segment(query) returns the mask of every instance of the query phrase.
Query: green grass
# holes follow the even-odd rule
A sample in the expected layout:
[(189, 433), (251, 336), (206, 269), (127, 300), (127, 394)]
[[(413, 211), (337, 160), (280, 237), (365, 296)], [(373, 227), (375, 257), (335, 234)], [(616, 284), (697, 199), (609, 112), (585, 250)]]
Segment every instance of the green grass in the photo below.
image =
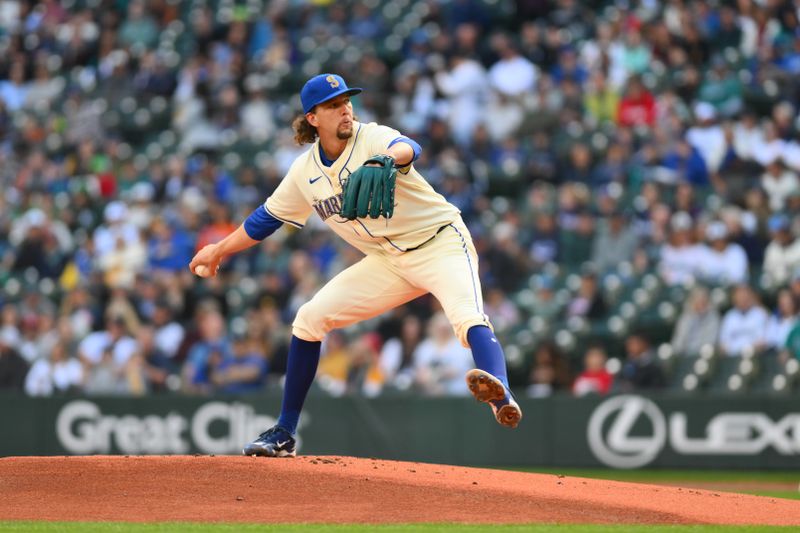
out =
[(500, 533), (624, 533), (632, 532), (663, 533), (786, 533), (797, 528), (766, 526), (723, 526), (709, 525), (675, 526), (595, 525), (490, 525), (426, 524), (392, 525), (354, 525), (284, 524), (269, 525), (247, 524), (211, 524), (175, 523), (141, 524), (105, 522), (101, 523), (75, 522), (0, 522), (0, 531), (21, 532), (63, 532), (68, 533), (119, 532), (148, 533), (163, 532), (216, 533), (229, 532), (320, 533), (367, 533), (375, 531), (382, 533), (451, 533), (460, 532), (477, 533), (489, 530)]
[(800, 492), (796, 491), (780, 491), (758, 490), (751, 491), (746, 489), (743, 493), (775, 498), (794, 499), (800, 500)]
[(521, 468), (517, 471), (565, 475), (569, 476), (637, 482), (662, 482), (685, 481), (708, 482), (736, 482), (740, 481), (774, 483), (800, 483), (800, 470), (794, 471), (743, 471), (721, 470), (664, 470), (650, 469), (628, 470), (592, 469), (568, 468)]
[[(736, 483), (744, 483), (787, 484), (798, 490), (777, 490), (744, 489), (736, 492), (772, 497), (794, 499), (800, 499), (800, 470), (794, 471), (742, 471), (720, 470), (660, 470), (652, 469), (630, 470), (588, 469), (560, 468), (521, 468), (516, 470), (527, 472), (564, 475), (568, 476), (654, 484), (665, 483), (671, 484), (692, 483), (718, 483), (722, 485)], [(721, 488), (717, 490), (731, 491), (731, 489)]]

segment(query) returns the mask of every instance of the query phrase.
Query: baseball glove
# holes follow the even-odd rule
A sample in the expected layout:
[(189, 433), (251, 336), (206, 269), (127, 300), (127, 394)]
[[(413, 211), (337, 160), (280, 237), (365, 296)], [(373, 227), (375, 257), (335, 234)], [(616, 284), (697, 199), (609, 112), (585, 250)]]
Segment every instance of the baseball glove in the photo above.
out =
[[(363, 165), (350, 175), (344, 185), (342, 206), (340, 214), (343, 218), (351, 220), (368, 217), (375, 219), (382, 215), (388, 219), (393, 215), (396, 178), (395, 160), (389, 155), (375, 155), (366, 160)], [(366, 166), (370, 164), (378, 164), (381, 166)]]

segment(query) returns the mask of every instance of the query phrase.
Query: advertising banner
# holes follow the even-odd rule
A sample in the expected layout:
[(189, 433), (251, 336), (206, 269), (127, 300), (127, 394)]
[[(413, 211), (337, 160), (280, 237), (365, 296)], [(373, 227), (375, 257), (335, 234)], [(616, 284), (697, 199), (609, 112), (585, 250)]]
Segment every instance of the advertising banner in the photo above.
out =
[[(387, 396), (369, 400), (358, 397), (333, 398), (316, 394), (309, 398), (298, 432), (301, 453), (351, 456), (493, 466), (528, 466), (636, 468), (798, 468), (800, 456), (800, 402), (790, 398), (750, 397), (704, 397), (624, 395), (578, 399), (567, 397), (520, 401), (525, 417), (517, 430), (510, 430), (495, 423), (487, 407), (465, 398), (422, 398), (410, 396)], [(5, 429), (0, 440), (0, 455), (121, 454), (239, 454), (244, 444), (275, 423), (281, 397), (274, 395), (233, 397), (158, 396), (142, 398), (100, 398), (86, 397), (38, 399), (5, 395), (0, 397), (0, 422)]]

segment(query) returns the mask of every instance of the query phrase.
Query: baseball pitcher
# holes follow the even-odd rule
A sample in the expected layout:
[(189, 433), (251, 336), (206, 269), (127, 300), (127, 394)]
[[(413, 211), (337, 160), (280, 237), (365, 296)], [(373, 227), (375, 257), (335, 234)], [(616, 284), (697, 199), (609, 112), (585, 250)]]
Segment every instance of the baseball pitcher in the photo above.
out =
[(355, 121), (350, 97), (361, 92), (360, 88), (349, 88), (339, 74), (321, 74), (309, 80), (300, 91), (304, 114), (293, 121), (296, 142), (312, 146), (296, 159), (275, 192), (223, 241), (202, 248), (192, 260), (188, 268), (198, 276), (215, 276), (223, 258), (257, 244), (285, 223), (301, 229), (309, 216), (318, 215), (334, 232), (366, 255), (362, 260), (336, 275), (308, 302), (299, 309), (293, 325), (281, 412), (277, 424), (244, 447), (243, 454), (275, 457), (296, 456), (295, 432), (305, 398), (317, 371), (322, 339), (329, 331), (369, 319), (429, 292), (439, 301), (461, 343), (472, 350), (476, 368), (466, 374), (468, 388), (478, 401), (488, 403), (500, 425), (516, 428), (523, 413), (509, 390), (504, 354), (483, 311), (477, 252), (458, 210), (433, 189), (412, 165), (422, 151), (418, 143), (391, 128), (373, 123), (365, 124)]

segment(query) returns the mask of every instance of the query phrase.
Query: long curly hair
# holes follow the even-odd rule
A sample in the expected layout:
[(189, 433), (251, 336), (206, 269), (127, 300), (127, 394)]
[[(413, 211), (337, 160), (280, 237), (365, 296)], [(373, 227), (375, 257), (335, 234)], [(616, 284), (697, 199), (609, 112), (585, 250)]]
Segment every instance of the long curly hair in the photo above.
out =
[[(292, 121), (292, 126), (294, 133), (294, 140), (299, 145), (310, 144), (315, 142), (318, 136), (317, 128), (311, 125), (308, 121), (305, 115), (299, 115)], [(358, 121), (358, 118), (354, 113), (353, 118), (354, 121)]]
[(293, 121), (292, 126), (294, 133), (294, 140), (299, 145), (314, 143), (318, 136), (317, 128), (311, 125), (308, 121), (305, 115), (299, 115)]

